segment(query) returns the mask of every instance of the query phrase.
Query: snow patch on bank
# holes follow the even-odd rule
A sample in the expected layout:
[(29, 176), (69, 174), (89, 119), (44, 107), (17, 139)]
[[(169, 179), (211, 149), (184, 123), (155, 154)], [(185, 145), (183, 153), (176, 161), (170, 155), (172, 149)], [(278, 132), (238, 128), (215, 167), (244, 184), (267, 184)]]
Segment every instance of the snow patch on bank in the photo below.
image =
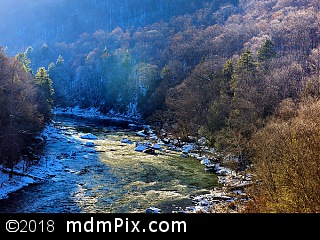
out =
[[(46, 180), (54, 176), (57, 171), (61, 171), (63, 167), (57, 160), (53, 158), (41, 157), (39, 161), (28, 167), (25, 166), (26, 162), (23, 160), (17, 164), (14, 168), (13, 176), (11, 179), (9, 176), (10, 169), (5, 168), (4, 166), (0, 165), (0, 199), (8, 198), (9, 194), (31, 184), (36, 184)], [(44, 130), (42, 134), (46, 137), (52, 136), (53, 137), (59, 135), (58, 130), (51, 125), (48, 125)]]
[(98, 108), (90, 107), (92, 108), (83, 109), (78, 106), (71, 108), (70, 107), (64, 108), (54, 108), (54, 114), (62, 115), (64, 114), (68, 115), (72, 115), (80, 117), (91, 118), (107, 119), (116, 120), (131, 120), (135, 121), (140, 120), (142, 119), (140, 114), (135, 111), (132, 110), (132, 107), (128, 107), (128, 111), (125, 113), (119, 113), (113, 110), (111, 110), (106, 114), (102, 113)]

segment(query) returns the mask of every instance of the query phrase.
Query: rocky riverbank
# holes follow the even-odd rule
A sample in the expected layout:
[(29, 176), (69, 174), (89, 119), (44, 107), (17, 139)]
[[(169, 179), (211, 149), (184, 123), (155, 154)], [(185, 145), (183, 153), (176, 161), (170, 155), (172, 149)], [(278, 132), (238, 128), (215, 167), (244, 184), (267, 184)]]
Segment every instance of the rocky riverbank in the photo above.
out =
[[(159, 134), (155, 134), (153, 129), (148, 125), (144, 125), (142, 130), (137, 131), (136, 134), (144, 138), (145, 142), (136, 143), (136, 146), (135, 150), (149, 154), (157, 154), (157, 151), (165, 152), (172, 151), (181, 152), (180, 158), (191, 158), (203, 165), (205, 170), (212, 172), (217, 176), (220, 186), (213, 188), (209, 194), (194, 196), (189, 196), (193, 204), (194, 205), (183, 208), (178, 208), (172, 213), (237, 213), (242, 211), (250, 199), (246, 191), (247, 187), (252, 184), (252, 174), (249, 173), (250, 166), (246, 166), (245, 171), (236, 171), (225, 166), (232, 164), (236, 166), (238, 159), (234, 156), (224, 156), (220, 154), (213, 148), (206, 147), (203, 138), (197, 141), (183, 142), (179, 139), (174, 138), (163, 130), (160, 137)], [(145, 211), (148, 213), (161, 213), (161, 210), (155, 206), (152, 206)], [(132, 144), (131, 140), (124, 138), (121, 143), (128, 143)], [(132, 123), (132, 127), (139, 128)]]

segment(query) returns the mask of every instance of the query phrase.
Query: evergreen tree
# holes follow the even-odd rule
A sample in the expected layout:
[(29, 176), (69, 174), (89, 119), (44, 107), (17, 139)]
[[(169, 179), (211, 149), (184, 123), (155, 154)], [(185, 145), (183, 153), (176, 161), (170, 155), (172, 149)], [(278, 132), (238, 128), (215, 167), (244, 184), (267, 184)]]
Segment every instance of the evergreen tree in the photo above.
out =
[(123, 67), (125, 71), (129, 72), (131, 68), (131, 59), (130, 55), (129, 50), (126, 50), (125, 54), (122, 60), (122, 67)]
[(15, 57), (21, 64), (22, 62), (22, 68), (25, 72), (29, 72), (29, 73), (33, 74), (33, 72), (31, 66), (31, 61), (28, 57), (26, 53), (23, 53), (22, 52), (18, 53)]
[(236, 69), (239, 74), (243, 74), (245, 76), (249, 73), (254, 73), (254, 72), (256, 69), (256, 65), (253, 57), (253, 53), (249, 50), (247, 48), (241, 55), (237, 62), (237, 67)]
[(274, 43), (271, 40), (267, 39), (261, 46), (258, 50), (257, 54), (258, 60), (258, 62), (264, 71), (269, 69), (269, 66), (270, 60), (276, 57), (277, 53), (275, 49)]
[(37, 72), (35, 76), (35, 80), (38, 87), (38, 99), (40, 111), (42, 113), (44, 117), (44, 121), (47, 122), (51, 120), (51, 113), (53, 105), (53, 95), (54, 91), (52, 85), (52, 81), (49, 77), (49, 75), (44, 67), (40, 67)]
[(30, 47), (27, 47), (24, 53), (27, 57), (29, 60), (30, 58), (30, 65), (29, 65), (32, 70), (32, 74), (34, 74), (33, 70), (34, 68), (34, 64), (37, 60), (36, 58), (35, 60), (34, 53), (33, 54), (34, 50), (32, 47), (33, 46), (28, 46)]
[(56, 65), (59, 66), (63, 65), (61, 66), (63, 66), (65, 62), (63, 57), (61, 56), (63, 55), (59, 55), (56, 61)]
[(260, 62), (264, 62), (275, 57), (276, 57), (277, 53), (275, 49), (274, 43), (269, 39), (266, 39), (265, 41), (258, 50), (258, 61)]
[(126, 104), (129, 104), (132, 99), (132, 95), (134, 95), (131, 88), (132, 84), (130, 80), (130, 75), (132, 71), (132, 67), (131, 58), (129, 51), (130, 50), (126, 50), (126, 51), (123, 58), (122, 57), (121, 72), (122, 70), (121, 78), (119, 83), (123, 85), (118, 89), (123, 89), (119, 91), (119, 95), (117, 101), (120, 107), (125, 107)]
[(221, 95), (225, 94), (228, 96), (232, 96), (232, 92), (230, 86), (234, 72), (233, 60), (232, 59), (228, 59), (225, 64), (222, 70), (222, 75), (220, 79), (220, 93)]
[(71, 88), (70, 79), (70, 75), (66, 66), (64, 58), (60, 55), (59, 55), (55, 63), (51, 62), (48, 68), (48, 75), (49, 73), (51, 80), (52, 78), (52, 86), (54, 90), (54, 92), (53, 99), (56, 105), (62, 106), (66, 106), (71, 103), (72, 96), (74, 91)]

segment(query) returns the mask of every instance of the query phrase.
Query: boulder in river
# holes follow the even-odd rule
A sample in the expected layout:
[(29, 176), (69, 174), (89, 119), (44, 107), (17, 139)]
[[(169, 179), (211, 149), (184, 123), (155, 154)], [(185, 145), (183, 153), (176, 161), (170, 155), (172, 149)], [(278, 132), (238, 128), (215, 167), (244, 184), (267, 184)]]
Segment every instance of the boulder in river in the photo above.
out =
[(80, 137), (83, 139), (98, 140), (98, 139), (99, 138), (91, 133), (87, 133), (89, 134), (85, 134)]
[(153, 206), (150, 207), (146, 209), (146, 213), (161, 213), (162, 212), (161, 209), (157, 208)]

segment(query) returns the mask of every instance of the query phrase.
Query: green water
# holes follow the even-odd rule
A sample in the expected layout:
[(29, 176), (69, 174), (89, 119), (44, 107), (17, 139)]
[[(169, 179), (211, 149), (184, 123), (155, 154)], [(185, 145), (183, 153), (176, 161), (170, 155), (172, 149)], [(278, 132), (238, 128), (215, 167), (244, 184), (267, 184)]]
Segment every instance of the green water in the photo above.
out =
[[(181, 152), (171, 151), (156, 151), (155, 155), (135, 151), (135, 143), (149, 140), (136, 135), (134, 131), (124, 124), (114, 126), (109, 123), (62, 117), (57, 117), (55, 125), (60, 137), (56, 139), (56, 135), (47, 140), (43, 153), (53, 166), (61, 166), (56, 169), (51, 179), (41, 184), (32, 185), (11, 194), (9, 198), (0, 201), (0, 212), (17, 213), (37, 212), (58, 213), (145, 213), (147, 208), (152, 206), (160, 209), (165, 213), (182, 210), (189, 206), (193, 206), (190, 196), (208, 193), (213, 187), (218, 185), (218, 180), (215, 174), (205, 171), (205, 167), (197, 159), (180, 157)], [(98, 140), (92, 140), (82, 139), (83, 134), (91, 133), (98, 137)], [(134, 144), (121, 143), (122, 138), (130, 139)], [(86, 146), (86, 142), (91, 142), (95, 145), (91, 147)], [(74, 155), (70, 155), (73, 151)]]
[(204, 167), (196, 158), (184, 158), (180, 156), (182, 152), (170, 151), (157, 151), (155, 155), (134, 151), (135, 144), (120, 143), (123, 138), (130, 139), (133, 143), (146, 141), (145, 139), (138, 136), (133, 132), (129, 131), (113, 131), (105, 133), (96, 130), (91, 132), (98, 136), (100, 139), (95, 141), (96, 149), (99, 153), (99, 158), (102, 163), (107, 165), (118, 179), (123, 183), (121, 188), (112, 189), (112, 193), (121, 196), (114, 203), (112, 209), (117, 212), (121, 211), (130, 212), (143, 212), (147, 207), (154, 206), (159, 208), (164, 211), (174, 210), (180, 207), (191, 205), (190, 195), (197, 195), (209, 192), (217, 183), (216, 175), (205, 171)]

